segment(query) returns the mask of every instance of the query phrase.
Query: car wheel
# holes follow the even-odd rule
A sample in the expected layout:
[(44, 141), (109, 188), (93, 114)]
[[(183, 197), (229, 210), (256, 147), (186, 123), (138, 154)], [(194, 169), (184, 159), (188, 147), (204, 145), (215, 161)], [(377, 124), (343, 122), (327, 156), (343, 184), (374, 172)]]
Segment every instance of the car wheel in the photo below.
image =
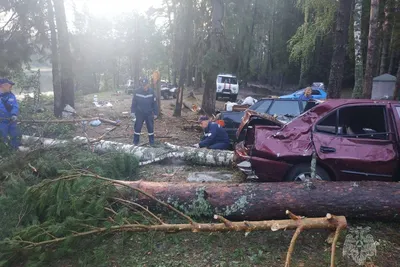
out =
[[(304, 182), (310, 179), (311, 179), (311, 168), (310, 164), (298, 164), (293, 167), (286, 176), (285, 179), (287, 181), (293, 181)], [(329, 175), (324, 169), (319, 166), (317, 166), (316, 171), (316, 179), (320, 180), (329, 181), (331, 180)]]

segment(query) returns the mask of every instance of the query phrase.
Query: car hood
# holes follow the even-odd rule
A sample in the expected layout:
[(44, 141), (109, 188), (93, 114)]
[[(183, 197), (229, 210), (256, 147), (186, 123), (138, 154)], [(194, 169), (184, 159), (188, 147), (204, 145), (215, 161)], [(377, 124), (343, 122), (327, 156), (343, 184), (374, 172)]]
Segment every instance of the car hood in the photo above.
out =
[(237, 137), (239, 136), (242, 131), (247, 125), (250, 121), (251, 119), (256, 118), (262, 119), (269, 122), (267, 123), (273, 126), (279, 126), (281, 127), (287, 123), (285, 122), (280, 120), (276, 117), (265, 113), (260, 113), (253, 110), (245, 110), (244, 115), (240, 125), (237, 132)]

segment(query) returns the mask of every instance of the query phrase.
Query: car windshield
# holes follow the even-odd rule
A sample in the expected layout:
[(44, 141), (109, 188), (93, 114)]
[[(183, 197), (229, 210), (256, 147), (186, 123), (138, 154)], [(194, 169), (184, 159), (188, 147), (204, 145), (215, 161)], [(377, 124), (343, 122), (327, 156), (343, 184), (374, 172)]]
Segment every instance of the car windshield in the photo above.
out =
[(237, 78), (229, 77), (222, 76), (218, 76), (218, 83), (234, 84), (237, 84)]
[(300, 115), (301, 112), (299, 106), (299, 102), (297, 101), (275, 101), (272, 105), (268, 112), (269, 114), (274, 115), (283, 115), (296, 116)]
[(266, 113), (268, 109), (272, 102), (272, 100), (260, 100), (249, 108), (251, 110), (253, 110), (260, 113)]

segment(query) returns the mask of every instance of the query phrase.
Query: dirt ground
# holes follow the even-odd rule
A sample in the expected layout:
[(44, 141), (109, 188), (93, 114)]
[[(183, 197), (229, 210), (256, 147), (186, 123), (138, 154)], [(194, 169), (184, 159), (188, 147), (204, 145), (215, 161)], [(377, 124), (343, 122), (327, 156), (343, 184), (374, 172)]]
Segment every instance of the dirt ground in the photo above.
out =
[[(80, 116), (86, 118), (99, 116), (110, 119), (121, 121), (121, 126), (117, 127), (111, 132), (106, 135), (104, 139), (125, 143), (132, 143), (133, 135), (133, 123), (130, 117), (130, 111), (132, 96), (124, 93), (118, 94), (111, 92), (104, 92), (97, 94), (99, 101), (108, 101), (114, 106), (110, 107), (97, 107), (92, 103), (94, 94), (83, 96), (83, 100), (77, 101), (76, 110)], [(155, 119), (155, 136), (156, 142), (168, 142), (173, 144), (185, 146), (197, 143), (202, 134), (195, 127), (198, 115), (187, 108), (183, 108), (181, 117), (173, 117), (176, 99), (172, 99), (165, 100), (161, 100), (162, 117)], [(76, 134), (79, 136), (85, 136), (85, 132), (89, 138), (96, 138), (111, 130), (114, 126), (103, 123), (99, 126), (95, 127), (89, 126), (83, 127), (78, 127)], [(195, 94), (197, 99), (187, 98), (187, 92), (184, 97), (185, 102), (197, 104), (200, 107), (202, 98), (201, 94)], [(140, 145), (147, 145), (148, 141), (147, 128), (143, 126)], [(222, 109), (224, 105), (224, 101), (217, 101), (217, 109)]]

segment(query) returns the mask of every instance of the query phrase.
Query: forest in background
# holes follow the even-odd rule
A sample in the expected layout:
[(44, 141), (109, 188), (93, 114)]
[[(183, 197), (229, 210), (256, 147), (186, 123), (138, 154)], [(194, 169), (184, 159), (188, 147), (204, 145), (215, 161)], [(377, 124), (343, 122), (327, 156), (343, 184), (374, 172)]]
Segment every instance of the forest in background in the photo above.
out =
[(150, 76), (154, 70), (160, 70), (162, 78), (178, 85), (204, 89), (203, 109), (213, 114), (215, 103), (215, 75), (222, 72), (235, 73), (243, 83), (252, 82), (264, 84), (280, 89), (287, 87), (297, 88), (306, 86), (315, 81), (323, 81), (328, 87), (329, 98), (339, 98), (342, 88), (354, 88), (353, 97), (370, 97), (372, 86), (372, 78), (384, 73), (398, 74), (400, 60), (400, 15), (399, 0), (250, 0), (164, 0), (162, 7), (150, 8), (145, 14), (130, 12), (115, 18), (94, 17), (86, 10), (74, 12), (73, 27), (68, 27), (63, 0), (6, 0), (0, 7), (0, 14), (4, 22), (0, 30), (2, 46), (0, 56), (0, 76), (14, 76), (28, 66), (33, 56), (43, 61), (52, 61), (55, 98), (55, 114), (59, 115), (66, 103), (73, 106), (75, 89), (84, 93), (98, 92), (102, 80), (106, 88), (116, 90), (129, 79), (137, 81), (143, 76)]

